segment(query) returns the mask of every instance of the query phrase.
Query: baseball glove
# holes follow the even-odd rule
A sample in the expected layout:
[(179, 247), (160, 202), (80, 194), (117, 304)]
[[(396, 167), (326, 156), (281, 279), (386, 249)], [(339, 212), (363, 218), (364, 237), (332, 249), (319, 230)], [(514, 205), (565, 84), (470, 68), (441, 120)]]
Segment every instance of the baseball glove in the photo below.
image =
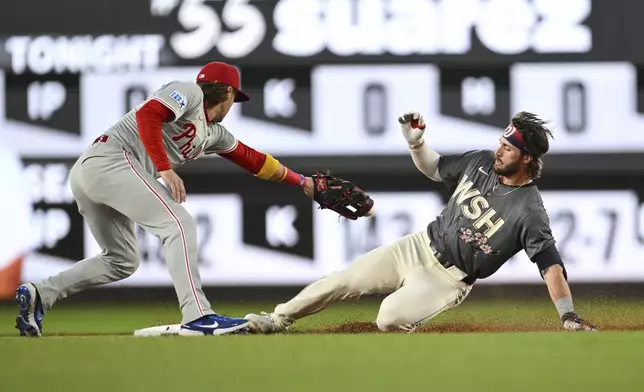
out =
[(594, 325), (588, 322), (582, 318), (574, 312), (568, 312), (563, 314), (561, 318), (563, 325), (564, 329), (571, 331), (598, 331), (598, 328)]
[(361, 217), (370, 215), (374, 202), (365, 192), (349, 181), (333, 176), (330, 171), (323, 172), (318, 172), (312, 176), (314, 184), (314, 191), (313, 198), (319, 205), (319, 209), (329, 209), (348, 219), (355, 220)]

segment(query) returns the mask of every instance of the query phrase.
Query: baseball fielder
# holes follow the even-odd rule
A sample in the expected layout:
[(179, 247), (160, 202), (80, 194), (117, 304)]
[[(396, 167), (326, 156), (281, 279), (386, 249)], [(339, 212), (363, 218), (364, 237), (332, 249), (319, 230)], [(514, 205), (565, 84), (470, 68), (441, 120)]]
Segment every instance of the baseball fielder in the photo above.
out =
[[(21, 285), (15, 292), (20, 311), (15, 323), (21, 335), (41, 336), (43, 316), (58, 300), (83, 290), (127, 278), (135, 272), (139, 265), (133, 221), (157, 236), (163, 243), (168, 267), (182, 311), (182, 330), (207, 334), (226, 334), (245, 329), (249, 323), (244, 319), (219, 316), (212, 309), (202, 290), (197, 261), (197, 231), (195, 221), (181, 204), (187, 198), (183, 183), (173, 168), (207, 154), (220, 154), (261, 179), (278, 181), (301, 188), (312, 197), (313, 183), (311, 179), (286, 168), (270, 155), (257, 151), (238, 141), (221, 123), (234, 102), (248, 101), (249, 97), (241, 91), (238, 71), (232, 65), (212, 61), (199, 72), (195, 83), (173, 81), (163, 86), (143, 103), (131, 111), (93, 142), (75, 163), (70, 173), (71, 188), (79, 209), (101, 249), (101, 253), (76, 263), (73, 267), (41, 281)], [(167, 189), (156, 179), (160, 177), (167, 185)]]
[(424, 231), (408, 235), (390, 244), (375, 249), (355, 260), (346, 270), (329, 275), (310, 285), (288, 302), (277, 305), (272, 313), (246, 315), (252, 332), (268, 333), (284, 331), (297, 320), (322, 310), (330, 304), (347, 299), (354, 299), (366, 294), (389, 294), (381, 304), (376, 322), (381, 331), (414, 331), (419, 324), (459, 305), (467, 296), (476, 280), (489, 277), (517, 252), (524, 250), (541, 272), (565, 330), (593, 330), (597, 329), (575, 313), (565, 268), (552, 235), (547, 214), (537, 187), (534, 182), (541, 175), (542, 163), (541, 158), (549, 149), (548, 137), (553, 135), (543, 121), (533, 114), (522, 112), (514, 116), (501, 138), (497, 151), (469, 151), (462, 154), (441, 155), (429, 148), (424, 139), (425, 121), (417, 112), (403, 114), (399, 120), (415, 165), (425, 176), (446, 186), (452, 194), (444, 210)]

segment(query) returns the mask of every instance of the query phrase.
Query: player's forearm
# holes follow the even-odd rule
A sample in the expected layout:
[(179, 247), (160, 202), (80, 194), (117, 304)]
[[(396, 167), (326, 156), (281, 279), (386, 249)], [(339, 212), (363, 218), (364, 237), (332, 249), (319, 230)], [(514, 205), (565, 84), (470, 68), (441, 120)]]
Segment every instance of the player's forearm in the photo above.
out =
[(302, 188), (306, 185), (306, 177), (280, 164), (278, 170), (268, 179), (273, 181), (277, 181)]
[(549, 291), (550, 296), (558, 311), (560, 316), (568, 312), (572, 312), (574, 311), (571, 292), (563, 272), (563, 268), (559, 265), (553, 265), (548, 267), (544, 275), (544, 279)]
[(438, 170), (438, 166), (440, 158), (440, 155), (426, 144), (422, 139), (418, 145), (409, 145), (410, 153), (413, 161), (418, 170), (431, 179), (435, 181), (440, 181), (441, 179)]
[(304, 187), (306, 180), (304, 176), (287, 168), (269, 154), (262, 153), (246, 145), (239, 140), (236, 146), (233, 150), (226, 153), (220, 153), (221, 156), (227, 159), (261, 179), (282, 182), (293, 186)]

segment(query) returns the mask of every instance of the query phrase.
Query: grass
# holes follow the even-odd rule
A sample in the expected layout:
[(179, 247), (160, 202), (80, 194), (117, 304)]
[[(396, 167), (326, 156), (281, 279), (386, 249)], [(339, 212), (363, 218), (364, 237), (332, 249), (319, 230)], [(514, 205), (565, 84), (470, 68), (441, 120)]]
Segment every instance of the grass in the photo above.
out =
[[(14, 308), (0, 305), (0, 391), (142, 391), (256, 389), (267, 391), (395, 391), (410, 387), (434, 390), (446, 388), (452, 391), (566, 391), (583, 388), (595, 391), (619, 388), (638, 390), (644, 383), (644, 331), (584, 333), (554, 332), (379, 334), (332, 334), (308, 333), (353, 321), (374, 321), (378, 308), (377, 303), (362, 301), (336, 306), (298, 322), (291, 334), (271, 336), (236, 336), (197, 338), (134, 338), (115, 334), (130, 334), (136, 328), (178, 322), (177, 307), (164, 305), (112, 306), (94, 308), (75, 306), (56, 306), (46, 318), (45, 331), (49, 337), (42, 339), (20, 339), (13, 328)], [(507, 330), (515, 325), (559, 330), (555, 311), (549, 302), (466, 302), (458, 308), (440, 316), (432, 323), (437, 326), (456, 323), (492, 325)], [(638, 329), (644, 326), (644, 307), (636, 302), (578, 302), (575, 307), (581, 314), (599, 325), (623, 325)], [(214, 305), (223, 314), (242, 316), (250, 311), (270, 310), (268, 304), (225, 303)], [(62, 334), (112, 334), (108, 336), (58, 336)]]

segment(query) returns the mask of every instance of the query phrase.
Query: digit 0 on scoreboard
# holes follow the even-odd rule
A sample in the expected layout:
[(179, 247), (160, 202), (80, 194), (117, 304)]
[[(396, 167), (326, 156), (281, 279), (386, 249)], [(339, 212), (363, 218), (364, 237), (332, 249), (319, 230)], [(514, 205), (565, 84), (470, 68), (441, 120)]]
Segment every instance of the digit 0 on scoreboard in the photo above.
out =
[(386, 86), (379, 82), (372, 82), (364, 86), (362, 107), (363, 123), (365, 128), (365, 132), (370, 135), (382, 135), (386, 130), (389, 119), (385, 116), (388, 112), (388, 100)]
[(564, 83), (562, 89), (562, 100), (563, 106), (562, 110), (563, 116), (563, 127), (570, 133), (581, 133), (585, 131), (587, 126), (587, 95), (586, 88), (582, 81), (575, 80), (571, 80)]
[(336, 153), (390, 153), (400, 141), (399, 127), (395, 119), (403, 112), (414, 108), (422, 113), (427, 118), (436, 118), (438, 105), (438, 73), (436, 67), (429, 65), (323, 65), (313, 69), (312, 78), (313, 128), (314, 143)]
[[(551, 152), (589, 152), (644, 151), (644, 132), (631, 131), (644, 128), (644, 117), (637, 110), (637, 71), (633, 64), (624, 63), (532, 64), (516, 64), (512, 66), (510, 74), (511, 96), (511, 108), (513, 113), (522, 110), (533, 111), (552, 123), (555, 133), (555, 140), (551, 145)], [(626, 129), (631, 130), (627, 132), (617, 132)]]

